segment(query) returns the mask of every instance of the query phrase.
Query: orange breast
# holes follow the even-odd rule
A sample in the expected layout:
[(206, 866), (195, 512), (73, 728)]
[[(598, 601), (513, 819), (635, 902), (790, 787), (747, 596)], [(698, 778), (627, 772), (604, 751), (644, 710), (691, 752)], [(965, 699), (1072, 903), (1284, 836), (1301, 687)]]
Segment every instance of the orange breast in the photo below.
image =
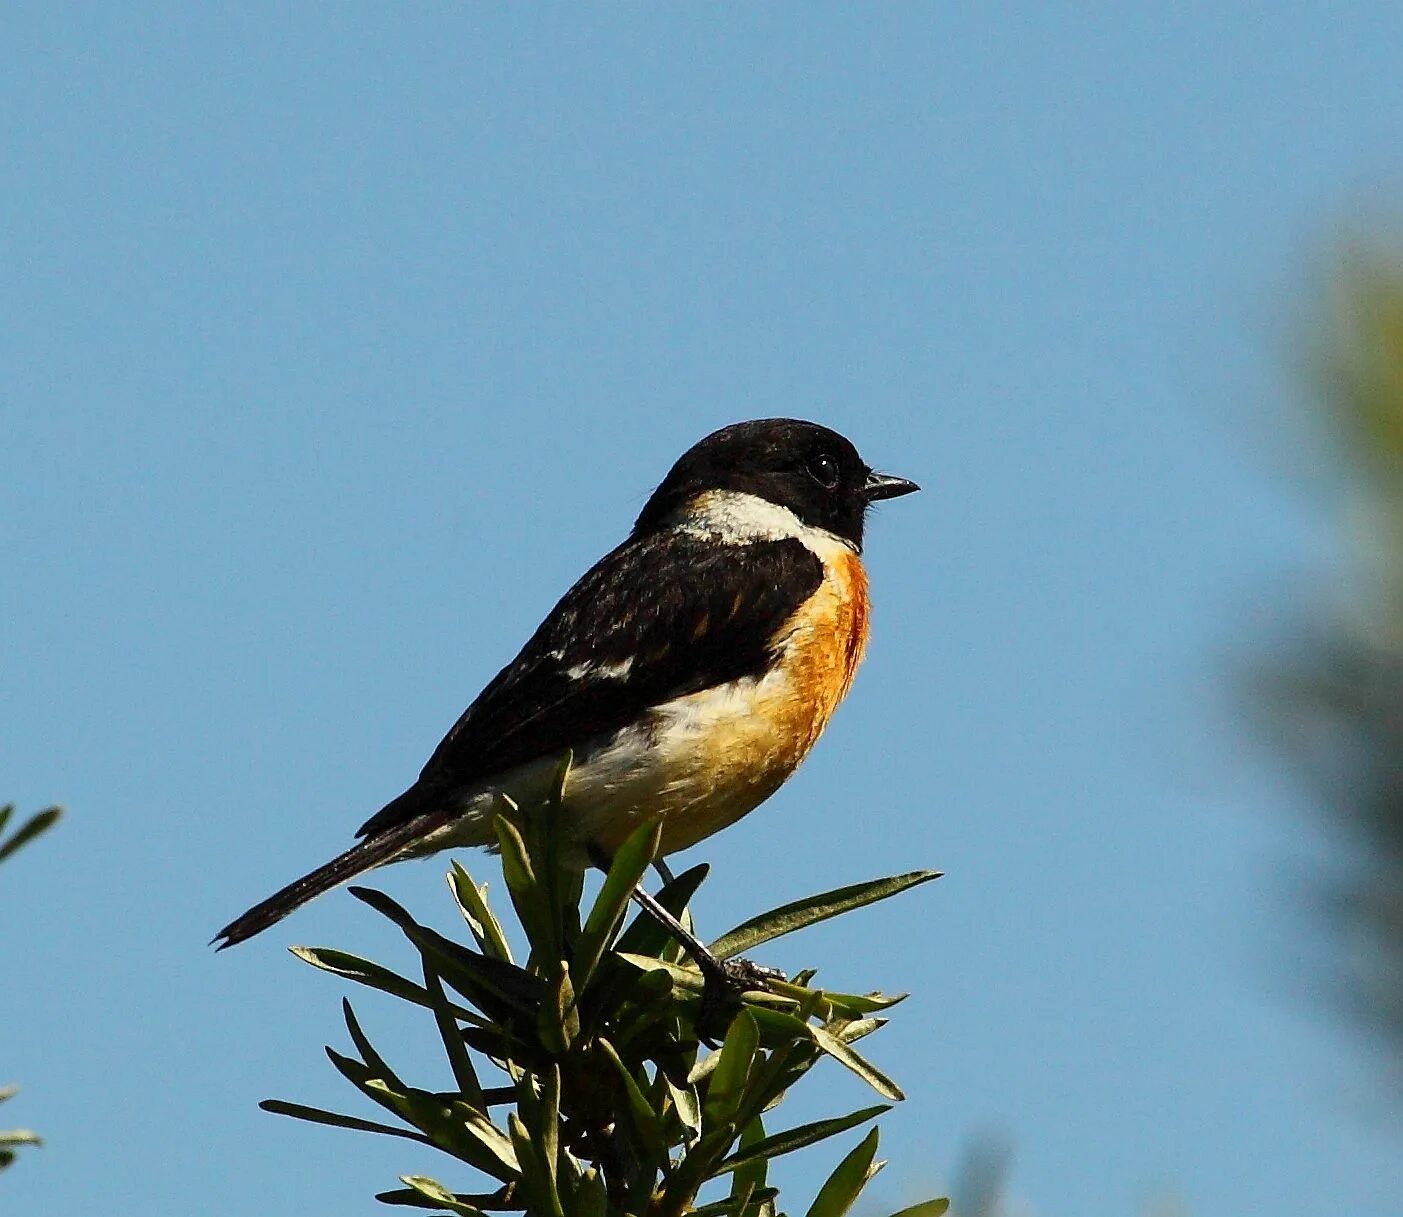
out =
[(672, 753), (657, 808), (665, 812), (663, 852), (680, 850), (733, 823), (771, 795), (790, 776), (815, 744), (851, 683), (866, 646), (868, 627), (867, 582), (858, 556), (846, 552), (826, 562), (825, 580), (807, 602), (774, 636), (780, 660), (766, 676), (721, 695), (711, 691), (683, 700), (696, 730), (669, 733), (660, 750)]
[(784, 703), (785, 730), (801, 749), (795, 765), (816, 741), (850, 686), (867, 645), (869, 606), (866, 574), (857, 555), (847, 551), (826, 563), (825, 579), (818, 590), (782, 630), (784, 665), (791, 687)]

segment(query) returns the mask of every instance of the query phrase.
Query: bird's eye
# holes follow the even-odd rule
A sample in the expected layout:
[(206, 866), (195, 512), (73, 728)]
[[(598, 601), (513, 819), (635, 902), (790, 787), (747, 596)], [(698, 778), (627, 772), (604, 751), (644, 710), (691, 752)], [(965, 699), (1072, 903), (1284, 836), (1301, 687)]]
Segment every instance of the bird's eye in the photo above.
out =
[(813, 478), (822, 486), (827, 489), (833, 489), (839, 482), (839, 468), (836, 459), (829, 454), (825, 453), (815, 457), (809, 462), (808, 471)]

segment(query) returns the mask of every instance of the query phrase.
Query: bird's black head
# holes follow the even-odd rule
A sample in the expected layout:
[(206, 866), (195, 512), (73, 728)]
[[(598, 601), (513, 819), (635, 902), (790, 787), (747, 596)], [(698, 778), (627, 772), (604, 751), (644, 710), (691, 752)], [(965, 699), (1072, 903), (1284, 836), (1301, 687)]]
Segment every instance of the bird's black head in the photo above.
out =
[(861, 548), (865, 511), (875, 501), (917, 491), (915, 482), (873, 472), (849, 440), (828, 428), (799, 419), (763, 419), (730, 425), (704, 438), (682, 455), (646, 504), (635, 525), (634, 536), (644, 535), (670, 523), (680, 511), (706, 493), (717, 491), (748, 494), (789, 510), (804, 524), (834, 533)]

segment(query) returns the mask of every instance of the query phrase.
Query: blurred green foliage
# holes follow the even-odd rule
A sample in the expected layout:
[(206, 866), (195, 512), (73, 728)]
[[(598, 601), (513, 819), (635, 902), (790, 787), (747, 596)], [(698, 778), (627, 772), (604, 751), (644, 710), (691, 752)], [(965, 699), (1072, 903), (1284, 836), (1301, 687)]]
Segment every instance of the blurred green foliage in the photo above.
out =
[[(452, 1081), (447, 1089), (425, 1088), (403, 1079), (370, 1042), (348, 1001), (343, 1013), (355, 1055), (326, 1049), (334, 1068), (396, 1122), (392, 1124), (271, 1099), (263, 1108), (296, 1118), (404, 1140), (442, 1152), (477, 1178), (476, 1190), (462, 1192), (421, 1174), (401, 1175), (402, 1187), (378, 1195), (386, 1203), (460, 1214), (515, 1210), (548, 1217), (604, 1217), (608, 1215), (777, 1217), (780, 1198), (767, 1173), (772, 1160), (869, 1123), (903, 1096), (897, 1084), (854, 1046), (880, 1029), (902, 995), (836, 993), (812, 987), (813, 972), (745, 994), (706, 994), (701, 974), (662, 925), (644, 913), (626, 920), (632, 891), (656, 856), (660, 827), (647, 823), (618, 852), (596, 898), (582, 910), (583, 876), (556, 865), (551, 810), (525, 816), (513, 807), (496, 824), (507, 893), (530, 949), (519, 963), (481, 885), (456, 863), (448, 881), (472, 944), (453, 941), (427, 927), (379, 891), (352, 889), (356, 896), (396, 924), (415, 950), (413, 976), (336, 950), (294, 948), (304, 961), (423, 1010), (432, 1020)], [(718, 958), (730, 959), (783, 935), (896, 894), (937, 876), (917, 872), (825, 893), (755, 917), (710, 944)], [(795, 1127), (780, 1127), (775, 1113), (788, 1092), (827, 1057), (861, 1077), (884, 1102)], [(808, 1217), (842, 1217), (880, 1167), (875, 1126), (844, 1155), (807, 1207)], [(686, 925), (688, 904), (708, 870), (698, 865), (666, 883), (657, 899)], [(906, 1217), (939, 1217), (948, 1203), (937, 1199), (904, 1211)]]
[[(55, 823), (60, 816), (60, 808), (51, 808), (33, 815), (9, 836), (4, 835), (14, 812), (14, 804), (0, 806), (0, 861), (7, 859), (21, 848), (30, 843)], [(42, 1144), (41, 1139), (32, 1131), (25, 1129), (0, 1130), (0, 1171), (13, 1164), (20, 1146)], [(18, 1091), (15, 1085), (0, 1086), (0, 1102), (6, 1101)]]
[(1332, 590), (1332, 612), (1318, 620), (1268, 665), (1262, 691), (1280, 742), (1311, 780), (1313, 792), (1332, 823), (1344, 831), (1352, 848), (1348, 867), (1324, 882), (1324, 904), (1337, 948), (1334, 954), (1344, 1002), (1384, 1036), (1403, 1047), (1403, 262), (1378, 250), (1354, 252), (1344, 259), (1334, 282), (1330, 308), (1310, 350), (1317, 408), (1337, 449), (1352, 552), (1343, 579)]

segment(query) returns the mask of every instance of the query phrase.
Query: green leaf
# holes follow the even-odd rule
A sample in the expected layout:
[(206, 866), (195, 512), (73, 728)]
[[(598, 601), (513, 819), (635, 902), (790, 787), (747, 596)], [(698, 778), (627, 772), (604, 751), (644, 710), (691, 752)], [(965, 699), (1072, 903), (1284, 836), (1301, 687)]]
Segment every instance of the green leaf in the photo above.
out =
[(813, 1037), (823, 1051), (844, 1065), (860, 1077), (885, 1098), (895, 1101), (900, 1101), (906, 1098), (896, 1083), (836, 1036), (821, 1027), (810, 1027)]
[(841, 1117), (813, 1122), (771, 1135), (750, 1145), (744, 1145), (736, 1152), (722, 1162), (714, 1174), (719, 1175), (747, 1166), (754, 1162), (763, 1161), (792, 1152), (846, 1131), (891, 1109), (889, 1105), (877, 1105)]
[(422, 963), (426, 989), (431, 1001), (437, 1029), (457, 1085), (469, 1102), (480, 1108), (486, 1108), (485, 1097), (478, 1077), (463, 1040), (458, 1021), (446, 997), (441, 980), (427, 960), (423, 958)]
[(734, 1119), (740, 1107), (759, 1046), (759, 1029), (750, 1010), (742, 1009), (732, 1021), (719, 1052), (719, 1059), (709, 1079), (703, 1107), (703, 1127), (708, 1131), (719, 1127)]
[(667, 1148), (660, 1124), (660, 1117), (653, 1105), (643, 1093), (635, 1077), (622, 1060), (614, 1046), (606, 1039), (599, 1037), (597, 1043), (616, 1070), (624, 1084), (632, 1123), (638, 1134), (639, 1142), (650, 1156), (652, 1165), (656, 1168), (665, 1165), (667, 1158)]
[(261, 1109), (274, 1114), (282, 1115), (313, 1123), (392, 1136), (410, 1140), (426, 1145), (432, 1145), (432, 1141), (421, 1133), (355, 1117), (281, 1100), (271, 1099), (258, 1103)]
[(891, 1008), (905, 1000), (909, 995), (905, 993), (887, 994), (876, 992), (861, 995), (806, 988), (791, 982), (773, 980), (769, 983), (775, 993), (802, 1001), (810, 994), (817, 994), (832, 1008), (854, 1016)]
[(316, 948), (293, 946), (288, 949), (297, 957), (315, 967), (432, 1010), (432, 1002), (427, 992), (418, 985), (380, 965), (345, 952), (329, 948)]
[(572, 1197), (570, 1211), (571, 1217), (608, 1217), (608, 1197), (604, 1182), (597, 1169), (591, 1167), (584, 1171)]
[(844, 1043), (851, 1044), (877, 1031), (890, 1020), (882, 1018), (864, 1018), (847, 1022), (834, 1032)]
[[(52, 826), (61, 817), (61, 808), (54, 807), (35, 814), (6, 841), (0, 844), (0, 862), (8, 857)], [(6, 820), (13, 805), (6, 808)]]
[(364, 1080), (361, 1087), (369, 1097), (385, 1106), (425, 1133), (436, 1146), (503, 1182), (511, 1182), (519, 1176), (521, 1170), (510, 1139), (481, 1113), (460, 1101), (414, 1089), (399, 1093), (378, 1078)]
[(494, 816), (493, 823), (500, 849), (502, 867), (511, 900), (530, 943), (533, 953), (545, 959), (560, 958), (561, 949), (549, 912), (546, 894), (541, 888), (523, 837), (514, 824), (501, 815)]
[(572, 971), (577, 990), (583, 990), (623, 917), (633, 891), (657, 853), (663, 822), (658, 818), (641, 825), (616, 852), (601, 890), (592, 907), (577, 944)]
[(951, 1201), (947, 1198), (935, 1198), (901, 1210), (891, 1217), (942, 1217), (949, 1210)]
[[(646, 955), (658, 956), (672, 939), (670, 931), (647, 913), (641, 911), (615, 943), (615, 951)], [(709, 864), (701, 863), (678, 875), (658, 891), (655, 898), (661, 906), (680, 920), (697, 889), (709, 873)]]
[(689, 1217), (731, 1217), (752, 1206), (762, 1204), (778, 1196), (778, 1189), (771, 1187), (757, 1187), (745, 1193), (738, 1194), (689, 1210)]
[(431, 1201), (436, 1205), (462, 1217), (484, 1217), (482, 1211), (470, 1204), (460, 1202), (456, 1195), (435, 1180), (425, 1176), (408, 1175), (399, 1177), (411, 1191)]
[(0, 1087), (0, 1102), (7, 1100), (16, 1094), (20, 1088), (15, 1084), (8, 1084)]
[(878, 1143), (879, 1130), (874, 1128), (863, 1141), (840, 1162), (821, 1189), (805, 1217), (844, 1217), (854, 1203), (868, 1179)]
[(0, 1145), (10, 1146), (27, 1145), (37, 1146), (42, 1145), (42, 1139), (33, 1131), (25, 1129), (10, 1130), (0, 1131)]
[[(748, 1192), (752, 1194), (766, 1185), (768, 1172), (768, 1161), (765, 1156), (751, 1158), (748, 1162), (737, 1162), (732, 1168), (731, 1198), (740, 1198)], [(739, 1147), (743, 1155), (766, 1140), (763, 1117), (757, 1113), (744, 1128), (739, 1139)], [(716, 1174), (723, 1173), (719, 1169)]]
[(558, 1175), (560, 1107), (561, 1093), (561, 1076), (558, 1064), (552, 1063), (544, 1075), (539, 1126), (534, 1141), (554, 1187), (557, 1183)]
[(563, 959), (555, 963), (548, 988), (548, 999), (542, 1002), (538, 1018), (538, 1027), (542, 1041), (550, 1052), (556, 1055), (564, 1055), (579, 1034), (580, 1022), (575, 991), (569, 967)]
[(399, 1089), (404, 1089), (404, 1085), (373, 1047), (358, 1023), (349, 1000), (342, 998), (343, 1017), (352, 1040), (364, 1063), (373, 1073)]
[(522, 1170), (523, 1183), (527, 1189), (528, 1199), (534, 1196), (536, 1203), (528, 1206), (528, 1210), (539, 1214), (543, 1211), (551, 1217), (565, 1217), (555, 1179), (538, 1157), (529, 1132), (521, 1118), (514, 1112), (508, 1116), (511, 1139)]
[(696, 1092), (690, 1085), (677, 1086), (664, 1072), (663, 1078), (677, 1116), (679, 1121), (691, 1140), (701, 1135), (701, 1112), (700, 1101)]
[[(421, 925), (401, 927), (441, 979), (477, 1005), (490, 1017), (501, 1019), (516, 1017), (535, 1018), (542, 1002), (546, 998), (547, 986), (542, 979), (515, 965), (488, 955), (480, 954)], [(479, 1025), (485, 1025), (482, 1016), (454, 1007), (453, 1011), (458, 1017)], [(424, 1004), (433, 1006), (426, 992)]]
[(704, 981), (699, 971), (650, 956), (627, 953), (619, 951), (617, 957), (643, 971), (667, 971), (676, 986), (699, 995), (703, 991)]
[(486, 885), (477, 886), (467, 871), (455, 860), (448, 878), (450, 888), (464, 918), (483, 953), (513, 963), (510, 947), (500, 924), (486, 903)]
[(747, 953), (765, 942), (869, 904), (877, 902), (939, 877), (941, 873), (927, 870), (852, 885), (787, 904), (748, 920), (710, 944), (709, 950), (722, 961)]

